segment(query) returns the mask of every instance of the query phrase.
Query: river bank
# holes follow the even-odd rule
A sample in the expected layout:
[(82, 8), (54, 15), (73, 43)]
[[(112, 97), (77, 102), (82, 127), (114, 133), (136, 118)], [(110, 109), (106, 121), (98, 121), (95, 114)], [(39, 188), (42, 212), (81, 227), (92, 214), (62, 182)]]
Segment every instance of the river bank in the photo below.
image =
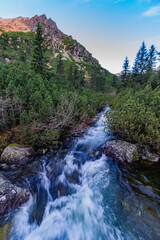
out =
[[(58, 142), (50, 145), (48, 148), (48, 149), (51, 147), (57, 149), (62, 145), (62, 143), (66, 138), (71, 137), (75, 137), (82, 136), (82, 135), (87, 129), (90, 126), (94, 123), (96, 122), (97, 118), (96, 116), (92, 118), (81, 119), (83, 120), (79, 121), (76, 125), (70, 126), (69, 132), (68, 130), (65, 134), (65, 132), (63, 132), (63, 138), (60, 138)], [(22, 134), (19, 130), (20, 127), (15, 127), (8, 131), (0, 134), (0, 156), (5, 148), (11, 144), (15, 144), (28, 145), (27, 143), (23, 141), (23, 132)], [(42, 146), (37, 146), (39, 145), (35, 146), (35, 151), (39, 150), (40, 153), (42, 149), (43, 150)], [(99, 109), (99, 112), (103, 110), (101, 109)], [(45, 144), (43, 147), (46, 148)]]

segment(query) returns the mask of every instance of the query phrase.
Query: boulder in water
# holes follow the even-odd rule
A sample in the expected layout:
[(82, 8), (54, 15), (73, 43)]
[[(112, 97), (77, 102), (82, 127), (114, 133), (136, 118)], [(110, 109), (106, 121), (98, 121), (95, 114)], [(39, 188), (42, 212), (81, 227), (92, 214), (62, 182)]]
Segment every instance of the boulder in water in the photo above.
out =
[(0, 160), (0, 164), (6, 164), (10, 166), (11, 165), (21, 165), (27, 162), (28, 161), (28, 157), (34, 154), (34, 151), (32, 147), (24, 146), (16, 144), (12, 144), (7, 147), (6, 147), (2, 153)]
[(21, 206), (24, 203), (29, 200), (30, 194), (29, 190), (23, 189), (14, 185), (1, 174), (0, 175), (0, 217), (1, 217), (9, 212), (9, 211)]
[(123, 161), (131, 162), (135, 160), (138, 160), (138, 149), (136, 145), (134, 144), (129, 143), (125, 141), (117, 140), (112, 140), (107, 142), (104, 147), (104, 152), (106, 155), (119, 160), (120, 161), (125, 162)]
[(131, 162), (139, 160), (149, 161), (153, 162), (157, 162), (159, 161), (159, 157), (157, 154), (153, 153), (152, 153), (146, 148), (147, 149), (142, 149), (136, 146), (138, 145), (134, 144), (125, 141), (117, 140), (111, 140), (113, 141), (108, 141), (104, 146), (104, 152), (106, 155), (116, 159), (123, 162), (125, 161), (127, 162)]

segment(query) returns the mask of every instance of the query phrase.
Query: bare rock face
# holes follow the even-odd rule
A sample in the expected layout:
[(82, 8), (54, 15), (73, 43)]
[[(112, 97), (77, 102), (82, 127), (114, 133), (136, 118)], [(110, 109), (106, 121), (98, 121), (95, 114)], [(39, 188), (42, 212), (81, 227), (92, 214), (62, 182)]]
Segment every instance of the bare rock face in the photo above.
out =
[(59, 30), (56, 24), (51, 18), (47, 19), (46, 15), (44, 14), (40, 16), (36, 16), (32, 18), (31, 18), (29, 27), (31, 31), (36, 31), (38, 21), (43, 27), (44, 29), (44, 34), (48, 35), (55, 41), (61, 39), (65, 34)]
[(136, 145), (134, 144), (129, 143), (125, 141), (115, 140), (114, 140), (106, 143), (104, 147), (104, 153), (108, 156), (109, 156), (118, 160), (124, 162), (124, 161), (131, 162), (135, 160), (139, 160), (137, 158), (138, 150)]
[(27, 201), (29, 200), (30, 194), (29, 190), (25, 189), (23, 189), (14, 185), (2, 175), (0, 173), (0, 217), (1, 217), (9, 212), (10, 210), (15, 209), (18, 207), (19, 207)]
[(0, 160), (0, 164), (4, 164), (9, 165), (9, 166), (14, 164), (15, 165), (21, 165), (27, 162), (28, 161), (28, 157), (34, 154), (34, 151), (32, 147), (18, 145), (14, 144), (16, 145), (11, 145), (5, 148), (3, 152), (2, 153)]

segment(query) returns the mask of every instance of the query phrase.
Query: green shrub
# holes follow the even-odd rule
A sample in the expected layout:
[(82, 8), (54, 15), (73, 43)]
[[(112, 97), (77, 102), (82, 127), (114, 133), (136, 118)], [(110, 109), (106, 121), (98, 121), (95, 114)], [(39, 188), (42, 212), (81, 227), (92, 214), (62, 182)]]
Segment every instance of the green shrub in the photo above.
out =
[(111, 104), (112, 108), (106, 115), (106, 120), (111, 130), (126, 140), (130, 142), (137, 143), (142, 146), (144, 145), (159, 153), (160, 155), (160, 86), (154, 89), (148, 84), (144, 89), (140, 89), (135, 91), (133, 89), (127, 90), (118, 94)]

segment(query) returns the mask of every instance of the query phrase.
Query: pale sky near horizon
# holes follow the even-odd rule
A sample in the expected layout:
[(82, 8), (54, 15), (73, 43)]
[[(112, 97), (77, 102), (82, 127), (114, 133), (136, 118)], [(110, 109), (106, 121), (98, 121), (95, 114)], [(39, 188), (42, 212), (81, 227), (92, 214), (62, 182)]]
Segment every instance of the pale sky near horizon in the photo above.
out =
[(124, 59), (127, 55), (129, 57), (131, 67), (138, 50), (141, 45), (142, 41), (145, 41), (148, 49), (152, 43), (156, 46), (158, 51), (160, 51), (160, 1), (154, 0), (73, 0), (4, 0), (0, 0), (0, 17), (7, 18), (22, 16), (31, 17), (37, 14), (37, 15), (46, 14), (48, 18), (51, 17), (56, 23), (60, 30), (76, 39), (88, 49), (99, 61), (102, 66), (113, 73), (121, 72)]

